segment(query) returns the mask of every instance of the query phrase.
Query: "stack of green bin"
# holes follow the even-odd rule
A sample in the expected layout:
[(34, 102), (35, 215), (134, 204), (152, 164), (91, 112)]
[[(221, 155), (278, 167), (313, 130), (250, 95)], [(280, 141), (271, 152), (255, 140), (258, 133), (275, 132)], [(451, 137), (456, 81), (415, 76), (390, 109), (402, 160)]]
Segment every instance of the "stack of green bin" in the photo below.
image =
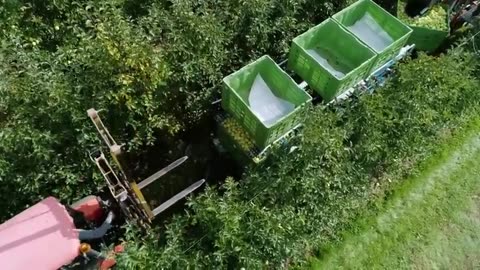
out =
[[(288, 63), (289, 68), (293, 70), (313, 89), (327, 102), (368, 76), (377, 57), (376, 53), (340, 26), (338, 23), (331, 19), (328, 19), (294, 39), (290, 51)], [(309, 52), (314, 49), (318, 55), (325, 59), (330, 67), (323, 63), (318, 62)], [(344, 75), (335, 75), (333, 72), (341, 71)], [(333, 67), (336, 71), (331, 71)]]
[[(303, 119), (303, 113), (307, 105), (311, 103), (312, 97), (298, 86), (292, 78), (285, 72), (268, 56), (264, 56), (223, 79), (224, 87), (222, 93), (222, 107), (234, 117), (246, 130), (260, 149), (265, 147), (286, 133), (295, 126), (301, 123)], [(261, 75), (274, 95), (293, 104), (295, 109), (268, 127), (254, 114), (249, 105), (249, 94), (254, 81), (257, 75)]]
[[(431, 29), (424, 27), (420, 27), (411, 25), (409, 26), (413, 31), (408, 41), (408, 43), (415, 44), (415, 48), (422, 51), (431, 52), (435, 51), (444, 41), (449, 35), (450, 31), (450, 15), (448, 11), (445, 18), (446, 30), (442, 31), (442, 30)], [(409, 16), (404, 13), (405, 4), (406, 6), (405, 0), (399, 0), (397, 7), (397, 17), (401, 20), (403, 16)]]
[[(356, 36), (375, 51), (378, 55), (376, 62), (373, 66), (373, 69), (379, 68), (398, 54), (400, 50), (407, 42), (413, 30), (371, 0), (360, 0), (332, 16), (332, 17), (350, 32)], [(381, 49), (376, 49), (372, 45), (371, 40), (354, 33), (348, 28), (353, 26), (358, 21), (367, 15), (368, 13), (383, 31), (385, 31), (393, 41), (389, 45)]]

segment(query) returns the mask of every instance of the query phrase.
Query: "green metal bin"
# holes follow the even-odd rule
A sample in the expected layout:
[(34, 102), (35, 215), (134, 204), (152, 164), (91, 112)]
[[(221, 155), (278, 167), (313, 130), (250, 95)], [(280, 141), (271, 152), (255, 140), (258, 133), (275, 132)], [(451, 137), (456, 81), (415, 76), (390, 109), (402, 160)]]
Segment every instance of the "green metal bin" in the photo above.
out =
[(352, 86), (356, 84), (368, 76), (375, 62), (377, 55), (374, 51), (360, 41), (354, 36), (348, 32), (332, 19), (328, 19), (297, 37), (293, 40), (289, 55), (288, 66), (304, 80), (327, 102), (331, 100)]
[(430, 52), (434, 52), (446, 39), (449, 35), (450, 31), (450, 15), (446, 7), (442, 6), (446, 10), (445, 21), (445, 30), (429, 29), (431, 28), (416, 26), (408, 23), (414, 18), (410, 18), (404, 13), (406, 2), (402, 0), (399, 0), (397, 7), (397, 16), (400, 20), (409, 25), (409, 26), (413, 31), (408, 41), (411, 44), (415, 44), (415, 48), (422, 51)]
[(378, 55), (376, 62), (373, 66), (374, 70), (383, 65), (398, 54), (400, 50), (407, 42), (412, 32), (411, 28), (389, 13), (371, 0), (359, 0), (331, 17), (335, 20), (375, 51)]
[[(286, 133), (291, 129), (303, 121), (303, 113), (307, 105), (311, 103), (312, 97), (297, 85), (293, 79), (285, 72), (268, 56), (264, 56), (223, 79), (222, 103), (222, 107), (234, 117), (245, 129), (252, 137), (256, 145), (261, 149)], [(273, 123), (265, 124), (252, 110), (249, 99), (254, 82), (259, 74), (270, 89), (274, 96), (294, 106), (292, 111), (284, 115)], [(269, 104), (264, 105), (269, 107)]]

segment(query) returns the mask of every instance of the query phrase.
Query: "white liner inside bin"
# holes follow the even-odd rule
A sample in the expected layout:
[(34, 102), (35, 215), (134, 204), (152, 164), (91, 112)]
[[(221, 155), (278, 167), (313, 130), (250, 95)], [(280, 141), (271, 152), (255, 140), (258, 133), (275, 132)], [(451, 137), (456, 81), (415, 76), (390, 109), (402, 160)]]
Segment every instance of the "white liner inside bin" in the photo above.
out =
[(370, 14), (371, 13), (366, 12), (366, 14), (352, 25), (347, 28), (364, 42), (372, 48), (378, 52), (384, 51), (383, 50), (395, 41), (392, 38), (376, 21)]
[(279, 119), (293, 111), (295, 109), (295, 105), (290, 102), (275, 96), (263, 79), (261, 75), (257, 75), (255, 80), (252, 86), (249, 96), (249, 104), (252, 111), (260, 120), (265, 126), (269, 127), (276, 123)]
[(344, 73), (336, 69), (329, 63), (327, 58), (323, 57), (317, 50), (313, 49), (308, 49), (307, 52), (308, 53), (323, 67), (328, 70), (328, 71), (338, 79), (340, 79), (344, 77), (345, 75)]

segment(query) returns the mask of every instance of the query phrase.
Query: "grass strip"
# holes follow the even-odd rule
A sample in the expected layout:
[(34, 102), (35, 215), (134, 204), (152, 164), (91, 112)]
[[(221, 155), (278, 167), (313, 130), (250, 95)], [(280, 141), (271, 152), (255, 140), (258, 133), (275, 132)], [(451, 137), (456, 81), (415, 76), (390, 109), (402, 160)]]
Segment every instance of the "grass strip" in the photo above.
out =
[[(478, 200), (473, 200), (480, 192), (480, 166), (476, 166), (480, 160), (480, 129), (479, 121), (477, 120), (465, 129), (465, 133), (449, 140), (443, 151), (428, 161), (419, 175), (407, 181), (399, 187), (390, 201), (386, 203), (380, 214), (375, 216), (370, 216), (358, 222), (356, 228), (359, 233), (347, 233), (345, 240), (341, 246), (331, 248), (329, 253), (322, 258), (314, 260), (312, 264), (312, 269), (393, 269), (418, 267), (434, 268), (439, 264), (446, 268), (465, 266), (478, 263), (478, 257), (473, 256), (471, 251), (479, 248), (478, 238), (474, 232), (480, 228), (480, 222), (473, 216), (467, 213), (475, 213)], [(447, 228), (455, 228), (455, 234), (450, 235)], [(456, 247), (455, 251), (451, 251), (448, 247)], [(463, 242), (458, 239), (468, 239)]]

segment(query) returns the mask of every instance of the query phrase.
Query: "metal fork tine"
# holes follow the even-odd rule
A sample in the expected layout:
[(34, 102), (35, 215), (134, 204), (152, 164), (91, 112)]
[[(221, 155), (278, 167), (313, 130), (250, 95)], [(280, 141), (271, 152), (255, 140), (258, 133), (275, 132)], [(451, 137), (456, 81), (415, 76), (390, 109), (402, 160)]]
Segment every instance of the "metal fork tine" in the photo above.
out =
[(188, 156), (185, 156), (181, 158), (168, 165), (168, 166), (160, 170), (144, 180), (138, 184), (138, 189), (142, 189), (150, 184), (177, 167), (183, 163), (188, 159)]
[(165, 202), (156, 208), (152, 211), (154, 215), (155, 216), (161, 213), (167, 209), (178, 201), (185, 197), (201, 186), (205, 181), (205, 179), (203, 179), (196, 182), (187, 188)]

